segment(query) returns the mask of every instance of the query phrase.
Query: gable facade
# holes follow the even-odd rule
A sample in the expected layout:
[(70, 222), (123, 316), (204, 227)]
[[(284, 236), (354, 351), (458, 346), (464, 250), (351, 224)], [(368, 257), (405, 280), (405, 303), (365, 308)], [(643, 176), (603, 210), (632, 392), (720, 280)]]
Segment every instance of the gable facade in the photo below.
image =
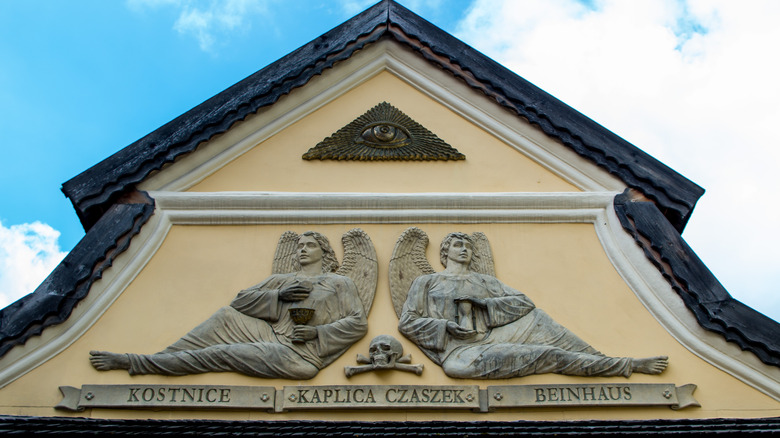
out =
[[(2, 311), (3, 355), (0, 359), (0, 410), (13, 416), (254, 421), (410, 421), (477, 422), (594, 420), (619, 422), (731, 418), (771, 418), (780, 416), (777, 323), (734, 302), (678, 236), (703, 190), (646, 154), (394, 3), (384, 1), (74, 178), (63, 186), (85, 226), (91, 251), (73, 250), (71, 266), (60, 266), (37, 292)], [(377, 251), (378, 281), (365, 336), (311, 379), (256, 378), (232, 372), (167, 376), (95, 371), (88, 359), (91, 349), (150, 354), (165, 348), (233, 299), (238, 292), (270, 276), (277, 242), (284, 232), (314, 230), (328, 236), (340, 261), (345, 257), (339, 237), (354, 227), (366, 232)], [(451, 378), (398, 329), (399, 319), (393, 309), (389, 266), (397, 240), (410, 227), (419, 227), (431, 238), (425, 257), (439, 272), (439, 243), (450, 231), (483, 232), (489, 239), (498, 279), (528, 295), (538, 308), (609, 356), (669, 356), (669, 366), (662, 374), (625, 377), (587, 377), (541, 374), (497, 380)], [(284, 387), (343, 385), (471, 385), (487, 392), (495, 385), (619, 385), (624, 384), (696, 384), (693, 395), (701, 406), (677, 410), (657, 406), (508, 408), (489, 410), (404, 409), (370, 410), (149, 410), (90, 408), (82, 413), (57, 410), (60, 386), (107, 385), (208, 385), (273, 387), (278, 396)], [(466, 156), (462, 161), (387, 161), (303, 160), (305, 152), (382, 101), (388, 102)], [(394, 335), (423, 371), (421, 375), (395, 371), (368, 372), (348, 378), (344, 372), (378, 335)], [(71, 291), (59, 298), (47, 292), (64, 290), (66, 283)]]

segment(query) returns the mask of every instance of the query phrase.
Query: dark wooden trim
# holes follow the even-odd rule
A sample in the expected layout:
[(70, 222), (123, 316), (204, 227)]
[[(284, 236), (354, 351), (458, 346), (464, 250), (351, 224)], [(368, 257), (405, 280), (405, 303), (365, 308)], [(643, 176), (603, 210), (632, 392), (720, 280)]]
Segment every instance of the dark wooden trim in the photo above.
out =
[(63, 322), (67, 320), (75, 306), (88, 294), (93, 283), (102, 277), (103, 271), (111, 266), (116, 257), (127, 249), (133, 236), (139, 233), (141, 228), (155, 210), (153, 202), (148, 196), (146, 202), (113, 205), (34, 292), (25, 296), (0, 311), (0, 358), (15, 346), (23, 344), (31, 337), (38, 335), (46, 328)]
[(420, 53), (424, 58), (492, 98), (499, 104), (535, 125), (547, 134), (620, 179), (658, 204), (667, 219), (678, 231), (682, 231), (703, 189), (613, 133), (469, 46), (391, 0), (384, 0), (215, 96), (63, 184), (62, 190), (72, 202), (85, 229), (89, 229), (122, 194), (132, 190), (151, 173), (180, 157), (197, 149), (199, 145), (264, 107), (274, 104), (277, 100), (365, 46), (384, 38), (392, 38)]
[(654, 203), (631, 200), (631, 195), (627, 192), (615, 197), (615, 211), (623, 227), (634, 239), (648, 258), (664, 276), (703, 328), (722, 335), (725, 339), (738, 345), (741, 349), (752, 352), (764, 363), (780, 367), (780, 323), (743, 304), (732, 297), (676, 231), (665, 219)]

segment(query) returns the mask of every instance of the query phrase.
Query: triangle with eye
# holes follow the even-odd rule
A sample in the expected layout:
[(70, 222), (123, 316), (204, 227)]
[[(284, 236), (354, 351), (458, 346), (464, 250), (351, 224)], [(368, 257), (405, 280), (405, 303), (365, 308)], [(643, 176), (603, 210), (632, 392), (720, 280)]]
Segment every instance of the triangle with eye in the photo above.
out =
[(387, 102), (381, 102), (310, 149), (301, 157), (306, 160), (344, 160), (367, 161), (433, 161), (464, 160), (465, 156), (426, 128)]

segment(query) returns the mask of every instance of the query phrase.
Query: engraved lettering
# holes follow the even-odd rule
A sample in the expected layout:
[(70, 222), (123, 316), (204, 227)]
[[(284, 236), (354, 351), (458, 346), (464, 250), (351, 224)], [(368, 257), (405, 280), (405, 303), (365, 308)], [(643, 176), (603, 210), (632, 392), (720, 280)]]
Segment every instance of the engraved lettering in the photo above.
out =
[(442, 401), (436, 397), (440, 394), (440, 390), (434, 389), (432, 390), (433, 394), (431, 398), (431, 402), (434, 403), (438, 403)]
[(460, 395), (462, 394), (463, 390), (455, 390), (454, 396), (455, 398), (454, 402), (455, 401), (458, 403), (465, 403), (465, 402), (461, 397)]
[(587, 401), (589, 396), (591, 400), (595, 400), (595, 388), (593, 387), (586, 387), (582, 389), (584, 393), (583, 396), (583, 400)]
[(309, 390), (303, 390), (299, 389), (298, 392), (298, 397), (299, 403), (311, 403), (311, 401), (306, 399), (306, 396)]
[(224, 388), (220, 390), (220, 402), (222, 403), (226, 403), (230, 402), (229, 395), (230, 397), (230, 389), (226, 388)]
[(313, 394), (311, 400), (312, 403), (322, 403), (321, 397), (320, 396), (319, 391), (315, 390), (314, 389)]
[(410, 397), (409, 402), (418, 403), (420, 403), (420, 400), (417, 392), (416, 389), (413, 389), (411, 394)]
[(360, 388), (358, 388), (353, 392), (353, 396), (355, 401), (361, 403), (365, 401), (364, 396), (364, 390)]
[(181, 388), (182, 393), (181, 402), (183, 403), (188, 401), (184, 399), (186, 398), (185, 397), (189, 399), (190, 403), (195, 401), (195, 391), (194, 387), (192, 392), (191, 392), (186, 388)]
[(578, 404), (592, 402), (607, 402), (612, 401), (617, 402), (630, 401), (632, 398), (631, 387), (619, 385), (614, 386), (610, 385), (599, 386), (577, 386), (553, 387), (532, 388), (533, 392), (533, 403), (543, 403), (560, 402)]
[[(176, 388), (167, 388), (171, 395), (170, 401), (172, 402), (176, 402), (176, 393), (180, 390)], [(161, 388), (160, 392), (162, 393), (163, 391)], [(163, 398), (164, 400), (164, 396), (163, 394)]]
[(219, 391), (215, 388), (211, 388), (206, 391), (206, 398), (207, 402), (212, 403), (217, 402), (216, 395), (213, 397), (216, 397), (212, 399), (211, 395), (212, 391), (216, 393)]
[(129, 390), (130, 392), (129, 397), (127, 401), (130, 402), (138, 402), (139, 400), (137, 396), (137, 392), (141, 389), (139, 388), (130, 388)]
[(369, 389), (366, 399), (366, 403), (370, 402), (371, 403), (376, 403), (373, 393), (371, 389)]
[(155, 392), (153, 388), (145, 388), (142, 393), (142, 399), (147, 402), (152, 401), (155, 395)]

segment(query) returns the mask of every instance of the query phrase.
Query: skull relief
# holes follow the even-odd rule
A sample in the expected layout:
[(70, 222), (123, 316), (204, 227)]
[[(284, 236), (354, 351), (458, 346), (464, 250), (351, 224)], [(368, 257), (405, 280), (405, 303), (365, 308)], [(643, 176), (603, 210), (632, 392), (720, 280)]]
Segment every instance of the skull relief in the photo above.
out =
[(369, 348), (369, 354), (371, 362), (374, 368), (378, 369), (389, 368), (394, 368), (397, 360), (403, 355), (403, 348), (400, 342), (391, 336), (385, 335), (381, 335), (374, 338), (371, 342)]
[(397, 370), (415, 373), (419, 376), (422, 374), (423, 368), (422, 364), (411, 365), (411, 355), (403, 356), (403, 348), (401, 343), (393, 337), (388, 335), (381, 335), (374, 338), (369, 345), (369, 358), (361, 354), (357, 354), (356, 361), (363, 365), (355, 366), (345, 366), (345, 374), (348, 378), (354, 375), (371, 371), (384, 370)]

